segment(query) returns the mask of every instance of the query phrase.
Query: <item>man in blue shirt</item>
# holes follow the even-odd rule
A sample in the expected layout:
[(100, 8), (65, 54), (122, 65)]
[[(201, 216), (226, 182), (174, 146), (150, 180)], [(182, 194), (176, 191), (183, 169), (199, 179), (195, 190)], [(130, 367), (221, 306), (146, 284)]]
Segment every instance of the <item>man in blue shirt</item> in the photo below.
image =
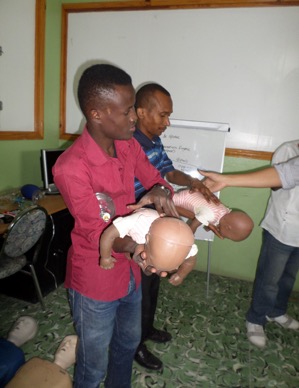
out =
[[(153, 136), (152, 140), (139, 129), (137, 128), (134, 134), (135, 139), (139, 142), (146, 154), (152, 165), (156, 167), (160, 172), (161, 176), (164, 177), (168, 174), (168, 175), (175, 170), (171, 160), (168, 157), (165, 151), (161, 140), (159, 136)], [(136, 178), (135, 183), (135, 194), (136, 198), (140, 197), (144, 194), (145, 190), (141, 183)], [(188, 180), (192, 177), (188, 176)]]
[[(135, 105), (137, 116), (137, 127), (134, 135), (135, 139), (139, 142), (151, 162), (160, 172), (161, 176), (171, 183), (189, 188), (193, 191), (200, 191), (207, 199), (218, 203), (218, 198), (211, 193), (210, 190), (205, 187), (201, 181), (181, 171), (175, 169), (172, 162), (165, 151), (162, 143), (160, 137), (170, 124), (169, 118), (173, 110), (173, 104), (170, 94), (165, 88), (158, 84), (154, 83), (150, 83), (141, 87), (136, 94), (136, 101)], [(161, 361), (149, 351), (144, 343), (147, 339), (156, 342), (163, 343), (171, 340), (171, 333), (154, 328), (154, 317), (157, 304), (160, 280), (159, 276), (155, 275), (147, 276), (142, 273), (142, 335), (141, 342), (135, 354), (135, 360), (141, 365), (149, 369), (160, 370), (163, 365)], [(139, 181), (135, 178), (135, 194), (137, 200), (145, 194), (146, 190)]]

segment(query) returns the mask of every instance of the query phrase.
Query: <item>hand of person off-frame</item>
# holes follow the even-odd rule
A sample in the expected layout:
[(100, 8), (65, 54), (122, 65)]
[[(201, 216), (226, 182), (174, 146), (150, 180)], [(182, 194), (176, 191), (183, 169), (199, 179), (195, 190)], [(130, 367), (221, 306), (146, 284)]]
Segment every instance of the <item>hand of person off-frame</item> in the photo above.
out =
[(216, 192), (220, 191), (227, 186), (226, 182), (224, 181), (226, 180), (225, 176), (220, 173), (203, 171), (199, 170), (200, 174), (205, 177), (202, 181), (205, 186), (212, 192)]

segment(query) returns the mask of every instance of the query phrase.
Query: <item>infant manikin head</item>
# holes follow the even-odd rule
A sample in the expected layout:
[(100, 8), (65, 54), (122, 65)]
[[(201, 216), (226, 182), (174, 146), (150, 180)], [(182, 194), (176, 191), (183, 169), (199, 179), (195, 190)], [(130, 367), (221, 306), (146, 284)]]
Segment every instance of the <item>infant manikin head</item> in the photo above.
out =
[(222, 217), (219, 223), (219, 230), (222, 236), (231, 240), (238, 242), (243, 240), (247, 238), (251, 234), (254, 224), (252, 220), (249, 215), (242, 211), (237, 210), (233, 210), (227, 214)]
[(160, 217), (153, 222), (146, 237), (146, 242), (145, 249), (147, 257), (146, 261), (148, 265), (155, 267), (159, 271), (171, 271), (179, 267), (183, 263), (189, 252), (194, 242), (194, 236), (189, 226), (183, 221), (177, 218), (171, 217)]

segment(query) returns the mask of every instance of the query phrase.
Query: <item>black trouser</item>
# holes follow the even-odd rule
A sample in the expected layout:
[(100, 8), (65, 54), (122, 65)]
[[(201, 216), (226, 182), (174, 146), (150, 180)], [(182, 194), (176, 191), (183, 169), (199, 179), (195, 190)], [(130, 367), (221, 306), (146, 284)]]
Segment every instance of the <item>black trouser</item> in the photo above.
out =
[(142, 272), (142, 328), (141, 343), (143, 343), (146, 339), (152, 330), (153, 329), (154, 319), (157, 304), (160, 282), (160, 278), (158, 275), (154, 274), (147, 276)]

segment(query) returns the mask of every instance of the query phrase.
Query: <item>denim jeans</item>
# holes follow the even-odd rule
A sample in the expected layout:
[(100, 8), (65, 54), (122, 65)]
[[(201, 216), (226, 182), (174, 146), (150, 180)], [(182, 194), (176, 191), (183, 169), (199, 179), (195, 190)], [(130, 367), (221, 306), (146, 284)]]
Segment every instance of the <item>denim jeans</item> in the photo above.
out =
[(11, 342), (4, 338), (0, 338), (0, 388), (5, 387), (8, 382), (12, 379), (17, 371), (25, 362), (25, 358), (23, 350)]
[(131, 388), (131, 382), (132, 366), (135, 353), (141, 337), (141, 286), (135, 291), (135, 281), (132, 273), (127, 296), (117, 300), (109, 302), (104, 302), (98, 301), (88, 298), (69, 288), (69, 294), (74, 323), (79, 340), (79, 344), (77, 353), (74, 383), (74, 388), (98, 388), (101, 382), (105, 379), (104, 384), (106, 388)]
[(294, 247), (281, 243), (267, 231), (263, 230), (263, 242), (257, 267), (251, 305), (246, 315), (247, 321), (255, 324), (264, 325), (267, 321), (266, 316), (273, 318), (286, 314), (288, 304), (288, 300), (293, 288), (299, 268), (299, 247)]

